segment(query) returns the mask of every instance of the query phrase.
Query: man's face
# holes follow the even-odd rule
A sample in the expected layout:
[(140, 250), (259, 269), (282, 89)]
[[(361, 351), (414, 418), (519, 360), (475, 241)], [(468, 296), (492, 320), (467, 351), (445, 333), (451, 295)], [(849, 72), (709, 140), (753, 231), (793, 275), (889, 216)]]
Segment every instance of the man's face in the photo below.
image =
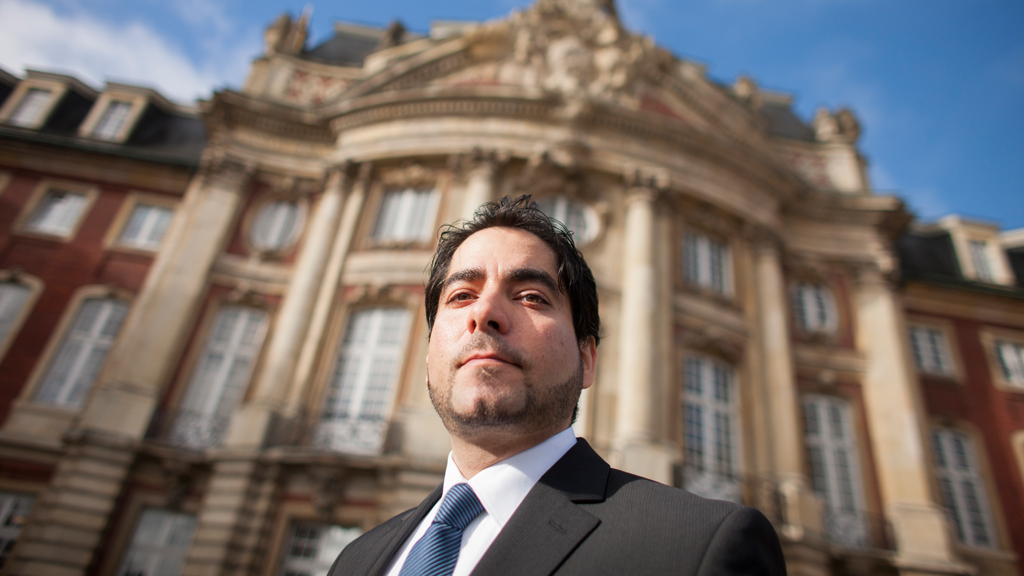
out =
[(554, 434), (568, 426), (581, 389), (593, 384), (596, 361), (596, 347), (592, 340), (581, 346), (575, 336), (569, 298), (557, 289), (556, 255), (543, 241), (528, 232), (507, 228), (487, 228), (468, 237), (453, 254), (428, 347), (428, 387), (432, 402), (451, 434), (468, 439), (481, 434), (526, 436)]

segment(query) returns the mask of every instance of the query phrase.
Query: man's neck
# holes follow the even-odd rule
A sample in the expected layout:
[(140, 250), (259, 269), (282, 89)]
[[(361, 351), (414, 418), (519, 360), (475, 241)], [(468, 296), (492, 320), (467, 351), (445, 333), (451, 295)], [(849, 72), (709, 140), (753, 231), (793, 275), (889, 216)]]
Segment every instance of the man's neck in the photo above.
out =
[(451, 436), (452, 450), (452, 458), (465, 478), (470, 479), (478, 473), (504, 460), (538, 445), (568, 427), (566, 426), (556, 430), (525, 436), (518, 436), (510, 437), (506, 434), (485, 434), (477, 435), (470, 439)]

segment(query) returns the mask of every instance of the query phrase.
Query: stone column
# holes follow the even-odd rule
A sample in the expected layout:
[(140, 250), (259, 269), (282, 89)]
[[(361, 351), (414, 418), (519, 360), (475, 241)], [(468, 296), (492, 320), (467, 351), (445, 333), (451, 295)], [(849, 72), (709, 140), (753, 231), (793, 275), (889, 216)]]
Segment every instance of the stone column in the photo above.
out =
[(285, 409), (285, 415), (294, 416), (301, 414), (306, 392), (312, 378), (317, 359), (321, 354), (321, 348), (328, 320), (335, 303), (337, 294), (341, 287), (341, 278), (346, 258), (349, 252), (359, 218), (363, 209), (367, 184), (372, 168), (372, 163), (363, 163), (359, 169), (359, 175), (344, 203), (344, 209), (339, 226), (334, 232), (333, 244), (318, 291), (315, 304), (308, 328), (304, 335)]
[(311, 220), (287, 290), (276, 318), (251, 401), (246, 403), (232, 418), (225, 445), (235, 447), (257, 447), (262, 445), (271, 415), (281, 408), (286, 398), (303, 342), (311, 322), (311, 317), (321, 285), (342, 211), (346, 182), (346, 166), (330, 168), (324, 191)]
[[(763, 384), (769, 404), (768, 409), (771, 439), (772, 452), (771, 459), (781, 493), (784, 519), (783, 534), (793, 541), (802, 541), (806, 535), (820, 535), (822, 526), (821, 503), (812, 491), (803, 467), (803, 441), (801, 429), (802, 416), (799, 396), (796, 388), (790, 335), (787, 322), (788, 298), (777, 244), (768, 232), (762, 231), (754, 241), (755, 284), (757, 293), (758, 323)], [(802, 570), (793, 573), (810, 573)]]
[(619, 387), (617, 403), (615, 436), (613, 442), (614, 459), (620, 468), (671, 485), (674, 455), (659, 443), (655, 426), (655, 391), (663, 388), (655, 380), (660, 374), (658, 368), (666, 359), (660, 357), (657, 341), (658, 287), (655, 247), (657, 190), (652, 178), (632, 174), (627, 183), (631, 187), (627, 193), (624, 234), (621, 326), (619, 356)]
[(485, 151), (476, 147), (468, 157), (463, 156), (461, 160), (469, 164), (463, 207), (461, 211), (461, 217), (468, 220), (472, 218), (476, 210), (482, 205), (494, 199), (495, 185), (495, 174), (500, 161), (500, 154), (494, 151)]
[(911, 357), (901, 303), (877, 266), (867, 264), (858, 270), (856, 300), (857, 344), (866, 361), (866, 371), (862, 388), (885, 512), (893, 527), (897, 548), (895, 563), (901, 574), (959, 574), (970, 572), (955, 559), (944, 509), (934, 502), (931, 496), (927, 433), (927, 418), (910, 362)]
[(68, 576), (85, 574), (130, 468), (138, 442), (144, 435), (162, 389), (177, 361), (182, 341), (205, 291), (209, 269), (223, 248), (242, 197), (256, 165), (219, 153), (208, 153), (199, 176), (193, 180), (145, 282), (98, 379), (96, 391), (83, 411), (78, 429), (72, 431), (67, 451), (58, 465), (53, 481), (41, 499), (12, 556), (8, 559), (5, 574), (31, 576), (41, 574)]

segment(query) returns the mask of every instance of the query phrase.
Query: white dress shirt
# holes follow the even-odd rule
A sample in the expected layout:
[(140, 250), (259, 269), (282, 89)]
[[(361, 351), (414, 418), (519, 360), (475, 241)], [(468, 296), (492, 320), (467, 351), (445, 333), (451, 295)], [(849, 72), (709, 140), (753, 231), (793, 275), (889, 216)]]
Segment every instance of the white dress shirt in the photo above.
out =
[(444, 497), (452, 486), (459, 483), (469, 483), (485, 510), (464, 529), (460, 553), (452, 576), (468, 576), (534, 485), (577, 441), (573, 431), (570, 427), (544, 441), (540, 444), (493, 465), (467, 480), (455, 464), (450, 452), (448, 457), (442, 496), (402, 546), (386, 573), (387, 576), (398, 576), (414, 543), (422, 537), (432, 522)]

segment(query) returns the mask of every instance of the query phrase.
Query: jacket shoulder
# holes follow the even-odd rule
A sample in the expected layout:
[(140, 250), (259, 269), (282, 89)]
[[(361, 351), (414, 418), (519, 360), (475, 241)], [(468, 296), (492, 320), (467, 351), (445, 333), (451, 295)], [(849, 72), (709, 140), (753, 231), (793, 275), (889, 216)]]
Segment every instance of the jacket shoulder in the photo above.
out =
[(339, 555), (328, 572), (328, 576), (357, 575), (364, 575), (368, 574), (394, 539), (417, 509), (413, 508), (390, 519), (362, 535), (347, 545)]

